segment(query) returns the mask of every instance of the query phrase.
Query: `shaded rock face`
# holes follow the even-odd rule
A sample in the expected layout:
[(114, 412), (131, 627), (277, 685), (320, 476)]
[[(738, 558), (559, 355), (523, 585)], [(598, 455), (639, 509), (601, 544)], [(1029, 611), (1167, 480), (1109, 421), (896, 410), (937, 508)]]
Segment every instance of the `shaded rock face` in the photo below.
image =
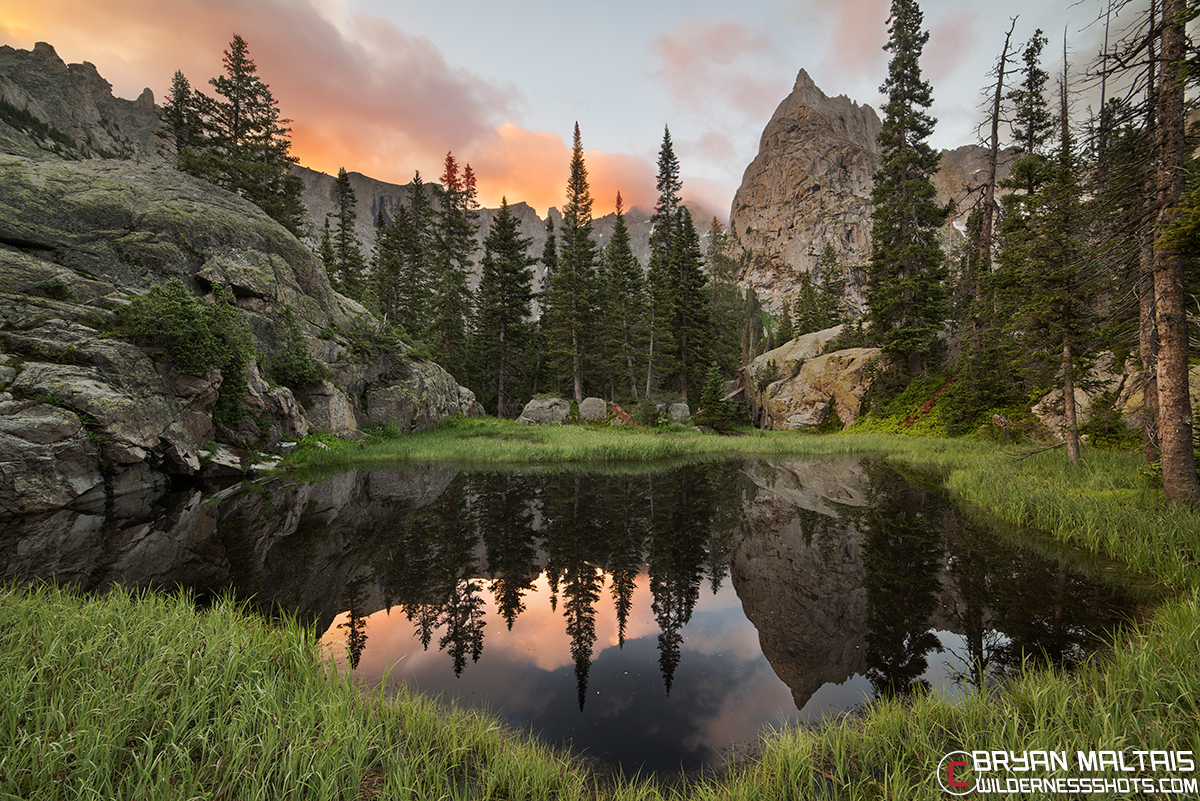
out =
[[(737, 253), (749, 255), (750, 263), (739, 278), (744, 287), (753, 288), (767, 307), (777, 311), (785, 297), (790, 297), (801, 274), (812, 272), (828, 243), (834, 247), (840, 264), (849, 266), (847, 301), (862, 309), (861, 268), (869, 261), (873, 175), (880, 168), (877, 139), (882, 124), (874, 109), (843, 96), (828, 98), (803, 69), (799, 72), (792, 93), (780, 103), (762, 134), (758, 154), (745, 171), (731, 207), (729, 227)], [(986, 149), (971, 145), (942, 153), (940, 172), (933, 178), (940, 204), (954, 202), (954, 228), (961, 233), (978, 194), (969, 193), (986, 178)], [(1013, 155), (1005, 153), (997, 176), (1006, 177)]]
[(50, 126), (50, 134), (13, 123), (0, 122), (0, 143), (11, 151), (32, 154), (48, 152), (68, 157), (101, 158), (133, 158), (153, 162), (161, 161), (155, 131), (160, 122), (149, 87), (134, 101), (113, 97), (110, 84), (102, 78), (92, 63), (66, 65), (49, 44), (39, 41), (31, 52), (4, 46), (0, 47), (0, 99), (16, 109), (27, 113)]
[(849, 426), (858, 418), (870, 381), (869, 365), (881, 355), (879, 348), (855, 348), (826, 352), (829, 345), (842, 331), (842, 325), (806, 335), (756, 358), (745, 370), (745, 393), (750, 418), (758, 427), (777, 430), (815, 428), (826, 423), (831, 415), (835, 415), (841, 427)]
[[(398, 353), (364, 364), (337, 332), (369, 312), (333, 291), (316, 257), (279, 225), (243, 199), (169, 168), (126, 161), (52, 161), (0, 154), (0, 389), (7, 392), (0, 414), (0, 516), (12, 516), (67, 506), (104, 506), (106, 499), (166, 480), (166, 475), (191, 476), (244, 470), (249, 461), (244, 450), (214, 459), (213, 439), (244, 447), (272, 448), (286, 438), (302, 438), (312, 426), (331, 432), (356, 428), (360, 422), (395, 422), (404, 430), (420, 430), (449, 415), (479, 413), (473, 395), (439, 367)], [(290, 389), (267, 383), (253, 361), (247, 370), (246, 413), (240, 420), (213, 420), (222, 380), (219, 371), (200, 376), (177, 374), (167, 356), (111, 336), (114, 307), (175, 277), (198, 296), (222, 286), (234, 300), (261, 356), (268, 357), (279, 349), (283, 309), (291, 308), (313, 354), (327, 362), (339, 385), (318, 387), (305, 397), (305, 411)], [(412, 410), (389, 412), (377, 403), (369, 415), (368, 395), (392, 389), (411, 400)]]

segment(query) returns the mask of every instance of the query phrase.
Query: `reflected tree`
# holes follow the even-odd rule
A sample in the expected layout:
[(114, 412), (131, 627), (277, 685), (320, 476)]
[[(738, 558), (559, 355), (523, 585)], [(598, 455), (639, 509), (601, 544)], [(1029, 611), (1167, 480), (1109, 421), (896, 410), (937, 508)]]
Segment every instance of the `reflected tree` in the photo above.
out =
[(940, 534), (924, 517), (925, 491), (908, 485), (888, 469), (868, 468), (874, 497), (871, 512), (865, 516), (864, 558), (867, 598), (867, 678), (880, 696), (906, 696), (929, 687), (921, 677), (928, 666), (927, 654), (942, 651), (939, 640), (930, 630), (932, 616), (937, 607), (941, 588), (940, 573), (944, 547)]

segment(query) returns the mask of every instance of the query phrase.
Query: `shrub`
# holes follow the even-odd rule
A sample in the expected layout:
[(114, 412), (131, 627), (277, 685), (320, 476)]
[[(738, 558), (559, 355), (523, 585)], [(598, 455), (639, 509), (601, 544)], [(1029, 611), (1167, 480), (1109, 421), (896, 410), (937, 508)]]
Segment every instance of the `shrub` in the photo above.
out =
[(214, 287), (215, 302), (208, 303), (190, 294), (179, 278), (173, 278), (164, 286), (155, 287), (115, 311), (115, 322), (118, 333), (149, 348), (165, 351), (178, 372), (201, 376), (211, 369), (219, 370), (222, 377), (220, 392), (221, 418), (240, 418), (241, 398), (249, 388), (245, 369), (256, 354), (254, 343), (236, 308), (230, 301), (221, 287)]

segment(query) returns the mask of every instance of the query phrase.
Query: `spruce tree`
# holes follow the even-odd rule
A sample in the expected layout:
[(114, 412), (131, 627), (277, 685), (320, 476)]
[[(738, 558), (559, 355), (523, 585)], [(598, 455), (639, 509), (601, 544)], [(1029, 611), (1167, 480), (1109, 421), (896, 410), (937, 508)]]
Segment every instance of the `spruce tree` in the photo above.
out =
[(709, 227), (705, 261), (708, 268), (710, 304), (713, 320), (712, 346), (714, 359), (724, 374), (733, 375), (742, 363), (742, 339), (745, 322), (743, 318), (745, 303), (743, 292), (736, 284), (737, 261), (730, 255), (730, 237), (718, 219), (713, 216)]
[(217, 183), (249, 199), (295, 234), (300, 235), (303, 213), (300, 196), (303, 186), (301, 179), (290, 172), (290, 167), (299, 160), (290, 154), (290, 120), (281, 117), (278, 105), (267, 84), (260, 79), (246, 42), (237, 33), (224, 54), (225, 73), (209, 81), (220, 99), (211, 105), (210, 144)]
[(551, 277), (547, 311), (548, 319), (547, 337), (551, 356), (560, 374), (569, 381), (576, 403), (584, 399), (585, 373), (594, 354), (591, 350), (597, 291), (597, 248), (592, 236), (591, 198), (578, 123), (574, 130), (572, 158), (563, 218), (557, 269)]
[(513, 402), (525, 392), (517, 384), (524, 376), (522, 368), (529, 344), (533, 275), (531, 267), (535, 260), (527, 254), (530, 240), (520, 235), (517, 218), (511, 213), (505, 197), (485, 237), (477, 299), (476, 326), (472, 341), (482, 403), (487, 407), (494, 403), (497, 417), (508, 417), (520, 407)]
[(638, 381), (643, 350), (645, 307), (645, 280), (641, 267), (632, 251), (629, 233), (625, 222), (622, 196), (618, 192), (616, 200), (616, 217), (612, 236), (604, 252), (604, 277), (610, 300), (610, 324), (613, 330), (614, 352), (617, 356), (613, 371), (623, 376), (630, 398), (639, 398)]
[(682, 186), (679, 169), (668, 127), (664, 125), (664, 134), (657, 162), (658, 170), (656, 185), (659, 196), (651, 219), (650, 260), (648, 267), (649, 302), (646, 393), (648, 398), (663, 376), (674, 369), (676, 353), (673, 331), (676, 315), (672, 264), (675, 255), (674, 239), (678, 226), (678, 213), (681, 203), (680, 193)]
[(670, 277), (670, 284), (675, 313), (672, 332), (675, 343), (679, 389), (684, 402), (688, 401), (690, 391), (694, 398), (701, 385), (711, 353), (712, 329), (712, 312), (703, 269), (703, 254), (690, 212), (687, 208), (681, 206), (677, 213), (677, 232), (674, 238)]
[(355, 231), (357, 219), (356, 197), (347, 172), (344, 167), (339, 169), (335, 183), (334, 196), (336, 227), (333, 240), (335, 285), (339, 290), (358, 300), (363, 299), (363, 277), (365, 264)]
[[(1075, 387), (1086, 370), (1085, 343), (1097, 326), (1093, 316), (1095, 281), (1084, 272), (1085, 237), (1082, 189), (1077, 176), (1079, 169), (1074, 138), (1069, 126), (1065, 64), (1064, 66), (1058, 148), (1046, 166), (1046, 180), (1029, 202), (1028, 241), (1019, 273), (1019, 281), (1022, 291), (1013, 321), (1013, 335), (1025, 344), (1027, 356), (1033, 358), (1034, 376), (1056, 374), (1063, 394), (1065, 426), (1064, 435), (1071, 462), (1079, 460), (1078, 412), (1075, 401)], [(1043, 379), (1031, 383), (1043, 385)]]
[(156, 133), (163, 140), (162, 153), (178, 170), (199, 176), (207, 174), (210, 170), (204, 162), (204, 157), (208, 133), (206, 114), (210, 112), (211, 101), (198, 91), (194, 90), (183, 73), (177, 69), (173, 77), (171, 87), (160, 110), (162, 123)]
[(436, 361), (450, 372), (461, 371), (466, 367), (468, 323), (471, 314), (472, 300), (468, 279), (471, 267), (477, 216), (476, 191), (473, 174), (468, 167), (461, 172), (455, 158), (449, 152), (445, 160), (440, 189), (434, 190), (440, 202), (433, 221), (430, 254), (430, 322), (427, 331), (427, 340)]
[(940, 158), (927, 142), (936, 122), (926, 111), (932, 103), (931, 87), (921, 76), (919, 59), (929, 33), (922, 30), (923, 16), (915, 0), (892, 0), (889, 40), (885, 47), (891, 54), (888, 77), (880, 89), (887, 97), (884, 120), (878, 139), (882, 167), (875, 173), (872, 194), (872, 250), (867, 272), (866, 291), (870, 321), (886, 356), (904, 363), (910, 376), (921, 375), (935, 349), (937, 334), (946, 315), (946, 295), (942, 282), (947, 274), (938, 234), (950, 211), (938, 205), (931, 177), (938, 169)]

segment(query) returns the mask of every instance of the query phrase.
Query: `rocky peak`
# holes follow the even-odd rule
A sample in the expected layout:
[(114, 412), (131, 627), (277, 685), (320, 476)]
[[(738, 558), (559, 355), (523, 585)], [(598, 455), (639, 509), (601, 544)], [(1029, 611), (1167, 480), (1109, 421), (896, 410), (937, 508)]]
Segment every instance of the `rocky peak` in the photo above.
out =
[[(731, 207), (730, 228), (738, 252), (750, 258), (741, 278), (743, 285), (755, 289), (767, 307), (778, 310), (784, 298), (792, 297), (801, 274), (812, 272), (828, 243), (833, 245), (840, 264), (848, 266), (849, 301), (861, 304), (862, 296), (856, 281), (870, 255), (871, 201), (874, 174), (879, 167), (877, 140), (882, 124), (874, 109), (843, 96), (830, 98), (819, 89), (805, 70), (799, 72), (792, 92), (780, 103), (762, 134), (759, 152), (746, 170)], [(942, 153), (940, 172), (933, 176), (940, 204), (954, 201), (953, 227), (961, 231), (978, 193), (971, 194), (985, 179), (987, 149), (971, 145)], [(998, 177), (1004, 178), (1012, 154), (1005, 154)]]
[(878, 162), (875, 141), (882, 124), (872, 107), (855, 103), (846, 97), (830, 98), (817, 87), (807, 72), (801, 69), (792, 92), (780, 103), (761, 136), (759, 153), (746, 170), (731, 207), (730, 226), (738, 251), (751, 255), (751, 263), (741, 277), (744, 284), (755, 289), (768, 305), (775, 305), (788, 295), (801, 273), (811, 271), (827, 242), (832, 243), (843, 263), (864, 263), (869, 252), (870, 190)]
[(0, 100), (3, 104), (0, 120), (0, 152), (37, 157), (52, 154), (70, 158), (131, 158), (153, 162), (160, 161), (155, 133), (159, 120), (152, 91), (148, 88), (134, 101), (113, 97), (111, 85), (90, 62), (66, 65), (51, 45), (39, 41), (31, 52), (0, 45)]

